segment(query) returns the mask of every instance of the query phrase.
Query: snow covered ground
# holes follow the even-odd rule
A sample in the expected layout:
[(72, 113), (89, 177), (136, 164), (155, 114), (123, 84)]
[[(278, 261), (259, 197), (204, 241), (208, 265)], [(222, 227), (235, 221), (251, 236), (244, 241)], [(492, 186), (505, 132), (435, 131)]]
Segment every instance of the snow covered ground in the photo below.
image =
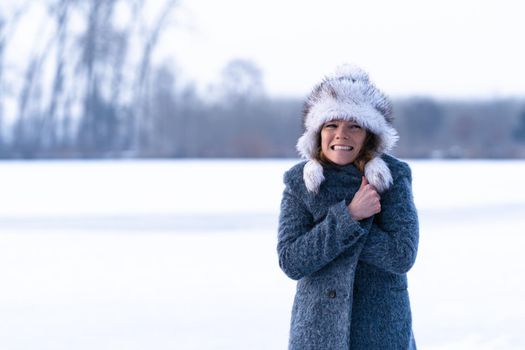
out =
[[(295, 282), (290, 280), (279, 270), (275, 251), (277, 218), (282, 187), (282, 174), (295, 160), (187, 160), (183, 161), (0, 162), (0, 350), (169, 349), (285, 349)], [(413, 171), (415, 200), (420, 213), (421, 233), (418, 261), (409, 274), (409, 283), (414, 319), (414, 329), (419, 348), (432, 350), (457, 349), (524, 349), (525, 296), (525, 185), (525, 161), (409, 161)]]

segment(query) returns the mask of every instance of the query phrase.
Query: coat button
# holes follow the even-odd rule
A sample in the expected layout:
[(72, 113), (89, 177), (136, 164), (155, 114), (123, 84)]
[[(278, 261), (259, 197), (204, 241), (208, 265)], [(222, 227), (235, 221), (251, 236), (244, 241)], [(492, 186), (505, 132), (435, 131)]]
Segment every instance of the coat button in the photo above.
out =
[(349, 239), (345, 239), (341, 242), (343, 242), (343, 244), (347, 245), (351, 242), (350, 241)]
[(329, 298), (335, 298), (336, 296), (337, 295), (335, 290), (329, 290), (328, 293), (327, 292)]

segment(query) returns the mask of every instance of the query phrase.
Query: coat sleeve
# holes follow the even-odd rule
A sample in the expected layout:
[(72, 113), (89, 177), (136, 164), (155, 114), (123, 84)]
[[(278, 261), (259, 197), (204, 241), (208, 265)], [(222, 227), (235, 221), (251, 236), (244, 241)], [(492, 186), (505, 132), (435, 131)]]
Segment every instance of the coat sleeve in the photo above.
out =
[(413, 198), (411, 184), (411, 172), (409, 166), (404, 163), (404, 168), (399, 177), (394, 180), (393, 188), (386, 192), (382, 199), (382, 210), (378, 220), (374, 220), (366, 239), (363, 249), (360, 254), (360, 260), (392, 273), (401, 274), (408, 272), (415, 262), (418, 247), (419, 233), (418, 217)]
[(358, 245), (359, 238), (367, 233), (349, 214), (344, 200), (333, 205), (328, 209), (327, 214), (321, 221), (315, 224), (311, 214), (301, 198), (294, 194), (291, 188), (287, 186), (284, 191), (281, 206), (279, 222), (277, 250), (281, 269), (291, 278), (297, 280), (309, 275), (319, 270), (339, 256), (342, 252), (357, 246), (362, 247), (362, 239)]

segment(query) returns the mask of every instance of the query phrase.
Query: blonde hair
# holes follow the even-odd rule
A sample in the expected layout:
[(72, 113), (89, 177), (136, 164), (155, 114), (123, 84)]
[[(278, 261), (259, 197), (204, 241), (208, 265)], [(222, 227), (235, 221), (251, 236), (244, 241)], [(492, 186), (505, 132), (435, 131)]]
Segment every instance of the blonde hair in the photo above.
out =
[[(377, 150), (379, 143), (379, 138), (373, 133), (366, 129), (366, 134), (362, 149), (357, 157), (353, 163), (360, 172), (364, 173), (365, 164), (377, 155), (376, 149)], [(321, 142), (321, 134), (319, 131), (318, 136), (318, 146), (315, 159), (319, 161), (323, 165), (331, 164), (335, 164), (327, 158), (322, 151)]]

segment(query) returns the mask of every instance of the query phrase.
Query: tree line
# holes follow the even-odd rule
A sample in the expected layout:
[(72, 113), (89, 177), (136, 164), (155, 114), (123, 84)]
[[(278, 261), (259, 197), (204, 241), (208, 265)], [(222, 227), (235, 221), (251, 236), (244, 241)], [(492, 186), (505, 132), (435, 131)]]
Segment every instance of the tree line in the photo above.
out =
[[(38, 2), (27, 0), (9, 13), (0, 11), (0, 159), (76, 158), (154, 158), (217, 157), (296, 157), (295, 143), (302, 131), (302, 109), (303, 97), (283, 98), (268, 96), (265, 91), (263, 74), (254, 62), (235, 58), (225, 66), (218, 81), (204, 93), (198, 91), (194, 85), (182, 80), (176, 66), (172, 61), (154, 62), (155, 49), (164, 30), (171, 22), (178, 3), (173, 0), (166, 0), (154, 18), (144, 16), (145, 0), (43, 0)], [(452, 101), (436, 100), (429, 97), (394, 99), (395, 126), (401, 137), (394, 154), (406, 158), (520, 158), (525, 156), (525, 99), (497, 99), (481, 101)], [(51, 29), (50, 34), (41, 38), (30, 55), (14, 65), (7, 60), (14, 45), (12, 38), (27, 11), (32, 6), (39, 6), (46, 12)], [(115, 13), (127, 13), (126, 21)]]

